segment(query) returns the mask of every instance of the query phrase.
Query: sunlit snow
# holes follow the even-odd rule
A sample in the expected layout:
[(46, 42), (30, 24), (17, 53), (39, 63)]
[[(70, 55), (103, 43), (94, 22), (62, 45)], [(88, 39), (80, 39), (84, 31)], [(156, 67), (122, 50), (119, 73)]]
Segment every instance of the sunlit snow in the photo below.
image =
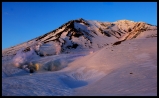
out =
[[(4, 50), (2, 50), (2, 96), (87, 96), (153, 96), (157, 96), (157, 31), (155, 26), (150, 26), (144, 23), (135, 22), (126, 20), (122, 20), (111, 23), (112, 22), (106, 22), (92, 21), (81, 19), (76, 21), (71, 21), (55, 31), (56, 32), (51, 32), (47, 35), (38, 37), (29, 41)], [(123, 40), (122, 42), (116, 45), (112, 43)], [(104, 32), (105, 32), (111, 35), (105, 35)], [(79, 36), (74, 32), (78, 32)], [(78, 31), (79, 27), (81, 29)], [(74, 29), (71, 27), (74, 26)], [(142, 27), (141, 29), (139, 25)], [(143, 28), (145, 28), (144, 32)]]

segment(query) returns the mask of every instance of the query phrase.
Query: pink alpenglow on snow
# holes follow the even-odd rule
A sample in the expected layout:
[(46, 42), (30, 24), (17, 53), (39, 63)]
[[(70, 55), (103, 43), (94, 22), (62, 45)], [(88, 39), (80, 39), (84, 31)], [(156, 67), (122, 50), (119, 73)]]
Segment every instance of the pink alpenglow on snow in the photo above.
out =
[(72, 20), (64, 24), (55, 30), (54, 30), (36, 38), (24, 43), (17, 45), (13, 47), (2, 50), (2, 96), (61, 96), (157, 96), (157, 27), (143, 22), (137, 22), (126, 20), (121, 20), (114, 22), (104, 22), (87, 20), (80, 18), (82, 19)]

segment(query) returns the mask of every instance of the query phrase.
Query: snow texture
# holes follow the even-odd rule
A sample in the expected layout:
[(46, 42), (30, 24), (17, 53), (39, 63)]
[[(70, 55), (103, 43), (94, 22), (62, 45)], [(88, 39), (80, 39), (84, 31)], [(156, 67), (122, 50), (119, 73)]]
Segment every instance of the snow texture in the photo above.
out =
[[(70, 21), (59, 28), (44, 35), (36, 38), (24, 43), (2, 50), (2, 96), (87, 96), (153, 96), (157, 96), (157, 27), (141, 22), (135, 22), (126, 20), (122, 20), (114, 22), (107, 22), (93, 21), (81, 19)], [(119, 44), (113, 44), (118, 41), (120, 41)], [(30, 73), (32, 69), (35, 72)]]

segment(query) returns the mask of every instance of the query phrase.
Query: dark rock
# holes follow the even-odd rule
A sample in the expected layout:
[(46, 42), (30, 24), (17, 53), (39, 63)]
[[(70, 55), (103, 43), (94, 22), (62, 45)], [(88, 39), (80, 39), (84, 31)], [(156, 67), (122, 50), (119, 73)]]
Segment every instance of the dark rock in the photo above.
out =
[(33, 73), (35, 71), (32, 69), (30, 69), (30, 73)]

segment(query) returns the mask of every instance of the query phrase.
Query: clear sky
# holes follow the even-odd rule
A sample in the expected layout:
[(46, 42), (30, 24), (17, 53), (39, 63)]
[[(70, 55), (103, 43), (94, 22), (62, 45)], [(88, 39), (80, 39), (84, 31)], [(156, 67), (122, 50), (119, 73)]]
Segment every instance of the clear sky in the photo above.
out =
[(113, 22), (119, 20), (125, 19), (135, 21), (141, 21), (146, 22), (153, 25), (157, 25), (157, 3), (155, 2), (2, 2), (2, 49), (4, 49), (24, 42), (42, 35), (57, 28), (63, 24), (71, 20), (82, 18), (88, 20), (94, 20), (107, 22)]

